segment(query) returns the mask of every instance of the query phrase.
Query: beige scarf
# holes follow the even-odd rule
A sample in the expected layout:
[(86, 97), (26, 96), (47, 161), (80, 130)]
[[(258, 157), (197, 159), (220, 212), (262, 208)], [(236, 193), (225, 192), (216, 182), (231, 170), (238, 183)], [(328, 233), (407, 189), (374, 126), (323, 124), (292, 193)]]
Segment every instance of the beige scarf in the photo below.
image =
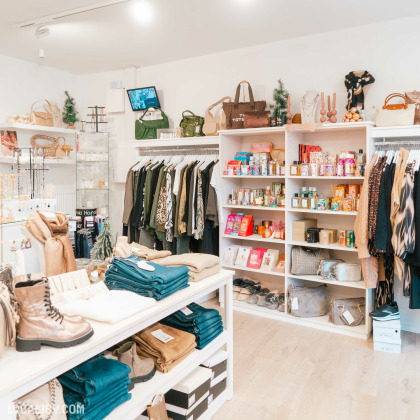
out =
[(55, 213), (55, 219), (49, 221), (40, 211), (34, 211), (29, 217), (26, 227), (31, 234), (38, 240), (45, 245), (45, 253), (46, 275), (51, 276), (57, 275), (77, 270), (75, 258), (70, 240), (67, 235), (68, 229), (68, 218), (60, 213)]

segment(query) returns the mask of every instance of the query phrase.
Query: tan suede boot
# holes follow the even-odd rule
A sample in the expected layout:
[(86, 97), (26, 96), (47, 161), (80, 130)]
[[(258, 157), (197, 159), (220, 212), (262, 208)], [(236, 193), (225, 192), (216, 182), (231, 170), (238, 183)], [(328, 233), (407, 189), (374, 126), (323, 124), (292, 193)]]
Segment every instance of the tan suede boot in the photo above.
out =
[(156, 367), (154, 362), (151, 358), (140, 359), (136, 351), (136, 342), (130, 341), (122, 345), (117, 351), (117, 356), (119, 361), (129, 366), (131, 370), (129, 377), (131, 380), (131, 385), (130, 389), (133, 388), (135, 383), (145, 382), (149, 380), (154, 376), (156, 371)]
[(52, 306), (50, 298), (50, 288), (46, 279), (41, 280), (32, 280), (15, 284), (15, 294), (19, 304), (20, 310), (20, 320), (16, 342), (16, 347), (17, 351), (27, 351), (40, 350), (42, 344), (60, 348), (68, 347), (80, 344), (89, 339), (93, 334), (93, 330), (90, 324), (84, 320), (78, 323), (74, 318), (70, 320), (61, 314), (56, 308)]
[(173, 420), (169, 418), (168, 417), (165, 404), (165, 399), (163, 394), (157, 394), (153, 399), (150, 405), (147, 406), (147, 412), (149, 419), (150, 420)]
[(121, 257), (125, 258), (131, 255), (131, 248), (128, 242), (128, 237), (126, 236), (121, 236), (117, 238), (117, 241), (114, 250), (114, 256)]

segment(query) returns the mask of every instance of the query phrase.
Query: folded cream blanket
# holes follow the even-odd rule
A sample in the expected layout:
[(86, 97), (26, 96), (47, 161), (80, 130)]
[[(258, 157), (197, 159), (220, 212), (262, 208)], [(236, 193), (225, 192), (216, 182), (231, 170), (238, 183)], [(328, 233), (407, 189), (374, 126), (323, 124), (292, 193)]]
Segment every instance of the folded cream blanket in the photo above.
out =
[(210, 254), (196, 253), (185, 253), (187, 254), (173, 255), (163, 258), (153, 259), (153, 262), (166, 266), (188, 266), (191, 272), (199, 273), (205, 269), (213, 267), (216, 265), (220, 265), (220, 261), (219, 257)]

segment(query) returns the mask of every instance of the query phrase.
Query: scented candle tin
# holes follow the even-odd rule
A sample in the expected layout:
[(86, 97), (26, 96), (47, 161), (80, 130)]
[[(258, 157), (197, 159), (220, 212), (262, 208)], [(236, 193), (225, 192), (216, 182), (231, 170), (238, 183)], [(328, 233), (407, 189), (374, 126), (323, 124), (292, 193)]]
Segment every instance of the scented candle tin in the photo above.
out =
[(335, 164), (325, 164), (324, 167), (324, 176), (335, 176)]
[(242, 165), (241, 168), (242, 175), (248, 176), (249, 174), (250, 176), (250, 170), (249, 172), (250, 166), (248, 165)]
[(267, 163), (262, 163), (261, 166), (261, 175), (263, 176), (267, 176), (268, 174), (268, 170)]
[(260, 174), (260, 165), (257, 165), (255, 164), (251, 166), (252, 175), (255, 176), (259, 176)]
[(310, 166), (310, 176), (319, 176), (319, 164), (317, 163), (311, 163)]

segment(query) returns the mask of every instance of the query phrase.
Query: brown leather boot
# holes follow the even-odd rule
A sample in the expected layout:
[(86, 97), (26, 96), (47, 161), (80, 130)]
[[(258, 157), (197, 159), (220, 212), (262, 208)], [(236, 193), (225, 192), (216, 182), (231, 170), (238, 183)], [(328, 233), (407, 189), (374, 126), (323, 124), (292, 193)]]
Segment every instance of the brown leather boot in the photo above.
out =
[(74, 319), (70, 320), (64, 316), (51, 304), (50, 295), (50, 289), (47, 279), (40, 280), (32, 280), (15, 284), (15, 294), (19, 303), (20, 311), (20, 320), (16, 342), (16, 347), (17, 351), (27, 351), (40, 350), (42, 344), (60, 348), (68, 347), (80, 344), (89, 339), (93, 334), (93, 330), (90, 324), (84, 320), (80, 322), (75, 321)]
[(136, 351), (136, 345), (134, 341), (130, 341), (123, 344), (117, 351), (118, 360), (122, 363), (128, 365), (131, 369), (129, 376), (131, 381), (131, 385), (130, 389), (133, 388), (135, 383), (145, 382), (149, 380), (154, 376), (156, 371), (156, 367), (154, 362), (151, 358), (140, 359)]
[(165, 399), (163, 394), (157, 394), (153, 399), (150, 405), (147, 406), (147, 412), (149, 419), (150, 420), (172, 420), (172, 419), (168, 417), (165, 404)]

